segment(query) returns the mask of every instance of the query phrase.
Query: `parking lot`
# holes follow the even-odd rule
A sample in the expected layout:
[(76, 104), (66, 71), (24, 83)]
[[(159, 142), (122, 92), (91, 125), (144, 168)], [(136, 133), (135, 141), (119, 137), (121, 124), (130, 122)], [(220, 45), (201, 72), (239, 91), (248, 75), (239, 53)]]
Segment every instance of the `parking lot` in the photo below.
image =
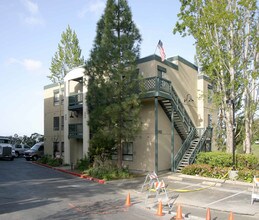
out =
[[(182, 208), (183, 214), (189, 217), (188, 219), (205, 219), (207, 208), (210, 208), (212, 219), (228, 219), (230, 212), (233, 212), (235, 220), (252, 220), (259, 219), (259, 201), (255, 201), (252, 205), (251, 202), (252, 184), (236, 181), (212, 179), (213, 178), (206, 178), (191, 176), (180, 174), (172, 174), (170, 173), (159, 176), (159, 179), (164, 181), (167, 186), (166, 191), (169, 198), (171, 207), (168, 207), (164, 199), (166, 194), (162, 191), (156, 199), (155, 192), (141, 192), (141, 185), (145, 179), (143, 178), (131, 184), (136, 186), (136, 190), (132, 190), (133, 195), (140, 199), (142, 206), (154, 211), (157, 209), (157, 203), (160, 198), (163, 202), (163, 211), (170, 216), (174, 216), (179, 204)], [(130, 188), (131, 183), (121, 182), (120, 188), (123, 188), (123, 184), (127, 190), (127, 184)], [(147, 194), (150, 197), (147, 199)], [(169, 211), (172, 214), (168, 214)]]
[[(251, 206), (251, 196), (252, 184), (237, 182), (239, 181), (228, 181), (190, 176), (179, 174), (167, 173), (157, 176), (165, 182), (168, 201), (166, 199), (165, 192), (160, 192), (157, 196), (155, 191), (140, 191), (146, 176), (128, 180), (123, 180), (109, 181), (104, 184), (101, 184), (81, 178), (26, 161), (24, 158), (18, 158), (13, 161), (0, 161), (2, 168), (0, 172), (1, 177), (0, 182), (0, 219), (33, 219), (79, 219), (123, 219), (127, 220), (134, 219), (171, 219), (176, 213), (177, 208), (181, 206), (185, 219), (204, 220), (206, 215), (207, 208), (210, 208), (212, 220), (220, 220), (228, 219), (230, 212), (233, 212), (235, 220), (252, 220), (259, 219), (259, 201), (254, 202)], [(159, 200), (163, 201), (163, 216), (157, 216), (158, 204)], [(124, 204), (128, 194), (130, 194), (131, 202), (131, 206), (125, 208)]]

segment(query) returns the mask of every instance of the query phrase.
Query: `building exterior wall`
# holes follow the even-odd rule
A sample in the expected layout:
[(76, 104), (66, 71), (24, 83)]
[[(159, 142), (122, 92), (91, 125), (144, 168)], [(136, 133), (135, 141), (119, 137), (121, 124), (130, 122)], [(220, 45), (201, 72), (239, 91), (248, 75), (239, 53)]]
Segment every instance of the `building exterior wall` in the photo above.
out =
[[(62, 96), (60, 99), (58, 103), (54, 104), (54, 92), (58, 93), (60, 89), (64, 89), (63, 85), (59, 86), (59, 84), (53, 84), (50, 86), (46, 86), (44, 89), (44, 138), (45, 138), (44, 142), (44, 146), (45, 154), (52, 155), (53, 155), (53, 146), (54, 142), (58, 142), (59, 144), (58, 149), (60, 153), (61, 149), (61, 143), (64, 142), (64, 132), (61, 128), (61, 124), (62, 116), (64, 116), (64, 110), (63, 106), (61, 103)], [(58, 130), (54, 130), (54, 126), (53, 128), (54, 122), (54, 117), (59, 117), (59, 128)]]
[[(89, 144), (89, 128), (87, 123), (89, 119), (86, 101), (87, 86), (79, 80), (86, 81), (83, 68), (77, 68), (69, 73), (65, 78), (62, 86), (65, 96), (63, 105), (54, 105), (54, 91), (59, 90), (59, 84), (54, 84), (44, 87), (44, 119), (45, 153), (53, 155), (53, 142), (58, 141), (64, 142), (64, 163), (76, 163), (80, 159), (87, 155)], [(139, 73), (145, 78), (159, 76), (170, 81), (180, 100), (196, 127), (201, 128), (207, 127), (209, 122), (208, 118), (208, 114), (212, 114), (214, 120), (215, 120), (213, 108), (208, 101), (208, 88), (210, 84), (206, 77), (199, 77), (197, 67), (180, 57), (173, 57), (163, 62), (154, 55), (140, 60), (138, 64)], [(142, 131), (137, 136), (133, 143), (133, 161), (123, 161), (123, 166), (128, 166), (131, 170), (142, 171), (155, 171), (155, 103), (154, 98), (144, 99), (142, 101), (141, 119), (143, 126)], [(167, 170), (171, 169), (171, 164), (172, 150), (174, 156), (178, 152), (183, 142), (176, 130), (172, 128), (172, 124), (168, 117), (160, 105), (158, 105), (158, 171)], [(78, 117), (69, 117), (75, 112), (69, 110), (68, 101), (69, 96), (79, 93), (83, 93), (83, 102), (82, 109), (76, 112)], [(69, 124), (83, 123), (83, 139), (68, 138), (69, 128)], [(53, 131), (53, 118), (64, 116), (64, 130)]]

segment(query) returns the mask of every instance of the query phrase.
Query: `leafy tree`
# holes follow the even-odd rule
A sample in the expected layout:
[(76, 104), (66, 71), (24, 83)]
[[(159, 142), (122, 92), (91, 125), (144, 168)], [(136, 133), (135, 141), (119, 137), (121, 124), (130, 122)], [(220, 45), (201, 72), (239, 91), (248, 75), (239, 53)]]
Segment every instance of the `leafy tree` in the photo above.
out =
[[(256, 108), (255, 97), (256, 81), (258, 81), (258, 11), (255, 0), (189, 0), (180, 0), (181, 4), (181, 10), (178, 16), (179, 20), (174, 29), (174, 33), (179, 32), (183, 36), (192, 35), (196, 41), (197, 59), (201, 70), (210, 78), (214, 85), (215, 91), (214, 101), (220, 112), (223, 112), (224, 129), (226, 129), (226, 136), (227, 152), (232, 152), (234, 144), (234, 132), (236, 129), (233, 119), (236, 112), (240, 112), (244, 115), (246, 152), (249, 153), (251, 150), (252, 122)], [(226, 103), (230, 100), (230, 104)]]
[(10, 136), (11, 142), (13, 145), (18, 144), (26, 144), (32, 147), (35, 143), (42, 142), (44, 141), (44, 136), (40, 134), (36, 133), (34, 133), (29, 136), (24, 135), (22, 136), (17, 135), (19, 134), (14, 134), (12, 138), (12, 136)]
[(53, 58), (52, 56), (51, 68), (50, 66), (51, 75), (47, 77), (54, 83), (61, 82), (67, 73), (72, 69), (79, 66), (84, 64), (84, 58), (81, 54), (81, 50), (79, 46), (79, 41), (75, 32), (71, 29), (69, 25), (68, 26), (66, 30), (66, 31), (61, 34), (61, 40), (59, 44), (58, 43), (58, 48), (57, 53), (56, 51)]
[(86, 72), (88, 76), (88, 90), (87, 101), (90, 114), (89, 123), (91, 134), (90, 150), (94, 155), (106, 154), (111, 157), (113, 150), (117, 151), (118, 159), (117, 164), (119, 168), (122, 166), (122, 142), (133, 141), (141, 126), (139, 115), (140, 111), (140, 94), (135, 91), (139, 85), (139, 78), (137, 72), (136, 60), (139, 58), (141, 38), (140, 34), (132, 19), (131, 11), (126, 0), (107, 0), (105, 11), (97, 24), (97, 32), (93, 47), (90, 54), (90, 58), (86, 65)]

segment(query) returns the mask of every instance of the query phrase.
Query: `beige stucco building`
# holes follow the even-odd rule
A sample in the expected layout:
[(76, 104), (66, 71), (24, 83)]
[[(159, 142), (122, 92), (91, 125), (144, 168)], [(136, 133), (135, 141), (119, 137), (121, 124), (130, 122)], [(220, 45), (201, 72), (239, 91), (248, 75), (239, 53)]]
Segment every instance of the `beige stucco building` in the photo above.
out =
[[(142, 99), (142, 103), (141, 118), (143, 125), (142, 131), (133, 142), (123, 144), (123, 163), (132, 170), (139, 171), (157, 171), (170, 170), (175, 171), (179, 170), (186, 165), (193, 162), (198, 151), (211, 150), (212, 126), (215, 121), (215, 111), (212, 106), (211, 101), (212, 87), (207, 77), (203, 75), (199, 75), (197, 67), (193, 64), (178, 56), (170, 58), (162, 62), (160, 57), (156, 55), (152, 55), (138, 60), (138, 67), (139, 73), (145, 78), (145, 94)], [(88, 113), (85, 96), (87, 92), (87, 79), (84, 74), (84, 67), (78, 67), (67, 74), (64, 80), (61, 84), (52, 84), (44, 87), (44, 121), (45, 153), (52, 155), (61, 155), (64, 159), (64, 163), (68, 164), (75, 163), (80, 159), (87, 155), (89, 143)]]

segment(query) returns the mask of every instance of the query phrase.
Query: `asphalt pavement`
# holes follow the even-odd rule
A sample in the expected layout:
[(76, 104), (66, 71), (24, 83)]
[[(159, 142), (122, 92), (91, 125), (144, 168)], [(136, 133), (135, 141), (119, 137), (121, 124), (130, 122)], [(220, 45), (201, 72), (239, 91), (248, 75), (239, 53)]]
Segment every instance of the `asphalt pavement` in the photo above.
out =
[(259, 219), (259, 201), (254, 201), (251, 205), (251, 198), (253, 185), (250, 183), (246, 183), (238, 181), (224, 180), (179, 174), (175, 173), (168, 173), (160, 176), (158, 174), (159, 181), (163, 180), (166, 186), (166, 190), (160, 190), (160, 194), (156, 194), (155, 190), (149, 191), (141, 190), (143, 184), (146, 178), (139, 178), (134, 180), (114, 181), (109, 182), (106, 184), (114, 184), (119, 185), (122, 190), (124, 187), (125, 193), (130, 191), (131, 195), (139, 200), (138, 204), (155, 212), (158, 208), (159, 201), (162, 201), (163, 207), (163, 212), (171, 217), (175, 216), (179, 206), (181, 207), (183, 216), (187, 219), (205, 219), (208, 208), (210, 209), (211, 219), (216, 220), (223, 219), (227, 219), (232, 211), (235, 220), (246, 220)]
[[(158, 214), (161, 209), (159, 211), (159, 202), (162, 201), (162, 210), (163, 216), (157, 216), (161, 219), (173, 219), (177, 215), (177, 210), (181, 209), (184, 219), (203, 220), (206, 218), (206, 214), (209, 208), (212, 220), (228, 219), (231, 212), (232, 212), (235, 220), (252, 220), (259, 219), (259, 200), (254, 201), (251, 205), (251, 199), (253, 184), (232, 180), (225, 180), (192, 176), (169, 172), (158, 175), (159, 182), (163, 180), (165, 184), (165, 191), (161, 187), (159, 191), (153, 190), (146, 190), (146, 187), (142, 188), (145, 181), (145, 176), (139, 177), (138, 178), (112, 181), (108, 181), (103, 184), (108, 184), (118, 189), (118, 193), (125, 195), (125, 202), (130, 194), (130, 201), (132, 206), (137, 206), (149, 210), (155, 214)], [(68, 174), (72, 174), (74, 172), (61, 167), (59, 170), (65, 170)]]

